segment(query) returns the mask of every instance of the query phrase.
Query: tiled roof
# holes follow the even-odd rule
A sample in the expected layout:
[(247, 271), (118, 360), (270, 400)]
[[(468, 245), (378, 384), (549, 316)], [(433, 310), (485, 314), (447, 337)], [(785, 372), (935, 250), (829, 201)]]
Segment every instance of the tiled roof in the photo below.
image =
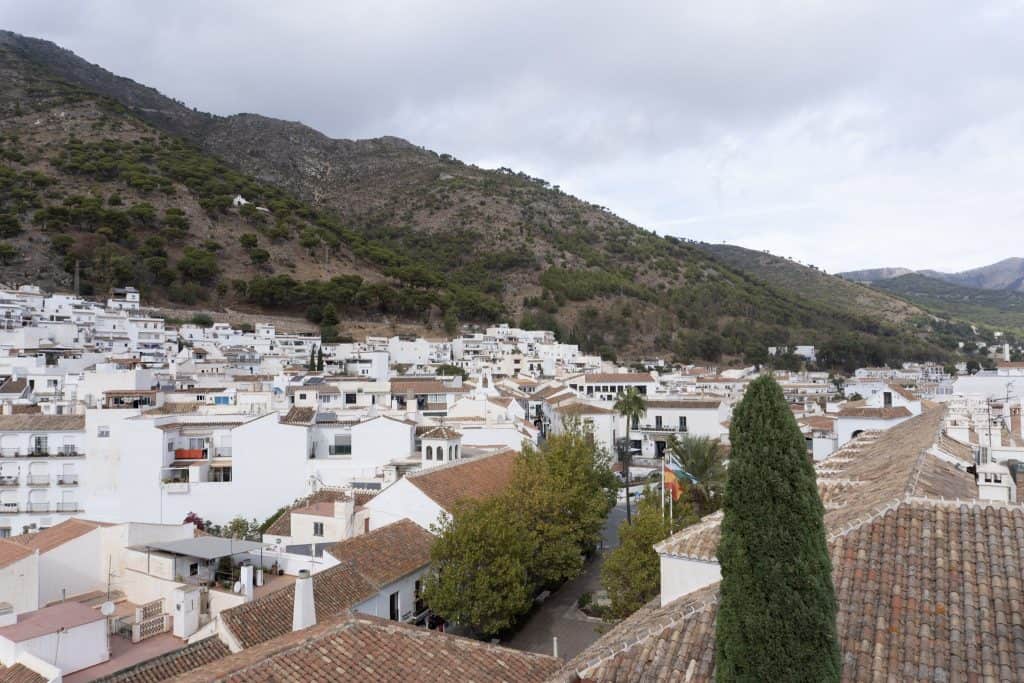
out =
[(383, 587), (400, 579), (430, 563), (430, 551), (436, 538), (417, 524), (406, 518), (364, 534), (340, 542), (325, 550), (332, 556), (342, 562), (351, 564), (367, 580), (379, 587)]
[(906, 388), (898, 384), (888, 382), (887, 387), (891, 391), (898, 394), (909, 401), (916, 401), (920, 400), (919, 397), (914, 394)]
[(113, 526), (112, 524), (75, 518), (71, 518), (53, 526), (34, 533), (11, 537), (11, 541), (18, 543), (32, 550), (37, 550), (41, 553), (45, 553), (101, 527)]
[(893, 419), (912, 416), (912, 413), (905, 406), (876, 408), (861, 406), (852, 407), (848, 406), (841, 409), (837, 416), (842, 417), (852, 417), (874, 419)]
[(419, 380), (406, 380), (392, 379), (390, 382), (391, 393), (396, 396), (404, 396), (408, 391), (418, 395), (427, 394), (440, 394), (453, 393), (451, 389), (441, 381), (427, 379)]
[(179, 649), (142, 662), (104, 678), (99, 679), (98, 683), (158, 683), (186, 673), (230, 655), (230, 649), (216, 636), (212, 636)]
[(309, 407), (293, 407), (279, 421), (286, 424), (302, 425), (311, 424), (316, 412), (315, 408)]
[(317, 503), (332, 503), (345, 499), (349, 494), (343, 491), (323, 489), (295, 502), (289, 509), (284, 512), (265, 530), (264, 534), (270, 536), (291, 536), (291, 513)]
[[(243, 649), (248, 648), (291, 632), (292, 626), (295, 586), (292, 584), (253, 601), (221, 612), (220, 617)], [(343, 563), (312, 575), (316, 620), (321, 621), (340, 615), (345, 611), (375, 596), (379, 590), (372, 585), (350, 564)]]
[(57, 415), (24, 414), (20, 415), (0, 415), (0, 431), (29, 431), (33, 430), (44, 431), (82, 431), (85, 427), (85, 417), (81, 415)]
[(558, 385), (552, 385), (531, 394), (530, 399), (532, 401), (537, 401), (546, 399), (563, 392), (570, 391), (566, 386)]
[[(973, 499), (978, 490), (971, 475), (924, 451), (934, 444), (940, 428), (943, 410), (937, 408), (896, 426), (877, 437), (871, 436), (854, 440), (815, 465), (819, 491), (826, 509), (825, 522), (828, 533), (838, 533), (856, 523), (894, 505), (905, 496), (920, 496), (953, 500)], [(721, 512), (706, 517), (699, 523), (685, 528), (657, 546), (659, 552), (678, 557), (714, 561), (718, 543)]]
[[(453, 428), (444, 426), (427, 428), (427, 430), (420, 433), (421, 438), (452, 440), (460, 438), (462, 434)], [(417, 428), (417, 432), (419, 432), (419, 428)]]
[(973, 464), (974, 460), (974, 455), (972, 445), (964, 443), (944, 433), (943, 433), (939, 440), (939, 446), (945, 452), (969, 464)]
[(615, 414), (614, 410), (581, 402), (575, 401), (557, 406), (555, 410), (560, 414), (569, 416), (586, 415), (608, 415)]
[(22, 664), (16, 664), (10, 667), (5, 667), (0, 664), (0, 683), (45, 683), (48, 679), (32, 670)]
[(407, 475), (406, 479), (419, 489), (442, 508), (450, 511), (459, 500), (478, 500), (488, 498), (502, 492), (511, 480), (517, 453), (509, 449), (495, 454), (450, 463)]
[(813, 430), (822, 431), (833, 431), (835, 427), (835, 418), (821, 415), (813, 415), (797, 419), (798, 423), (806, 426)]
[(0, 569), (1, 569), (32, 555), (34, 550), (21, 543), (10, 540), (4, 538), (0, 538)]
[(230, 681), (234, 683), (273, 681), (369, 681), (403, 683), (446, 681), (490, 683), (538, 683), (545, 680), (557, 670), (559, 662), (552, 657), (509, 649), (479, 641), (363, 615), (346, 615), (285, 636), (222, 659), (175, 680), (184, 682)]
[[(829, 542), (838, 607), (837, 628), (842, 656), (844, 681), (948, 681), (973, 680), (1014, 681), (1024, 679), (1024, 632), (1020, 620), (1020, 595), (1024, 585), (1024, 508), (1018, 506), (995, 507), (913, 499)], [(715, 601), (718, 583), (661, 607), (656, 600), (621, 623), (564, 667), (595, 683), (658, 680), (713, 681)]]
[[(877, 436), (856, 440), (817, 465), (839, 609), (837, 622), (844, 665), (843, 680), (966, 680), (972, 674), (995, 680), (1021, 680), (1024, 675), (1024, 629), (1019, 626), (1017, 599), (1024, 585), (1024, 506), (993, 506), (974, 500), (977, 488), (971, 475), (928, 452), (938, 435), (943, 411), (934, 409)], [(620, 624), (566, 666), (566, 670), (596, 681), (712, 680), (716, 584), (659, 608), (657, 600)], [(713, 560), (720, 517), (717, 513), (657, 546), (663, 554)]]
[(28, 386), (28, 382), (26, 378), (21, 378), (17, 379), (7, 378), (0, 387), (0, 394), (22, 394)]

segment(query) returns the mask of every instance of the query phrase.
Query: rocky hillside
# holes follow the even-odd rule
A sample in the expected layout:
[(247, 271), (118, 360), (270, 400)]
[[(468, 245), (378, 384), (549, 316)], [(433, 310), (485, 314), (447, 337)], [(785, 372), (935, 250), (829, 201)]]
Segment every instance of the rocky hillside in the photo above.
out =
[[(941, 354), (934, 330), (901, 301), (876, 299), (864, 308), (826, 296), (808, 297), (786, 282), (760, 278), (688, 242), (654, 235), (536, 178), (508, 169), (484, 170), (398, 139), (333, 140), (301, 124), (245, 114), (221, 118), (194, 111), (152, 89), (107, 72), (46, 41), (0, 32), (0, 265), (6, 281), (39, 281), (67, 287), (77, 263), (85, 291), (100, 294), (115, 285), (134, 283), (151, 299), (206, 306), (241, 306), (302, 313), (332, 334), (352, 319), (398, 319), (451, 329), (458, 323), (506, 320), (559, 329), (562, 338), (603, 353), (671, 353), (680, 358), (763, 360), (766, 344), (818, 343), (834, 363), (880, 362)], [(235, 206), (236, 194), (250, 203)]]

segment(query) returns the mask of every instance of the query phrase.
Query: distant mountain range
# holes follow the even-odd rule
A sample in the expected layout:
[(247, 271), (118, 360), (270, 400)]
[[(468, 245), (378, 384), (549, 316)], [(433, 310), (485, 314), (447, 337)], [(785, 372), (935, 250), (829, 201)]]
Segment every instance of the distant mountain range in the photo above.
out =
[(844, 272), (839, 274), (841, 277), (858, 282), (871, 284), (904, 276), (913, 273), (952, 284), (980, 289), (1024, 292), (1024, 257), (1011, 257), (989, 265), (959, 272), (950, 273), (933, 270), (922, 270), (916, 271), (901, 267), (868, 269)]

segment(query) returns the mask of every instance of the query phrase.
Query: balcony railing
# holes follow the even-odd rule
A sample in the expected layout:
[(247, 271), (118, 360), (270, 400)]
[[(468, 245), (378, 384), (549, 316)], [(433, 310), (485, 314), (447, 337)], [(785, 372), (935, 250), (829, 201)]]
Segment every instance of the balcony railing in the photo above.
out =
[(329, 445), (329, 455), (334, 456), (347, 456), (351, 455), (352, 451), (351, 445)]
[(27, 483), (31, 486), (42, 486), (50, 484), (50, 475), (46, 474), (29, 474), (27, 477)]
[(688, 433), (688, 427), (684, 426), (668, 424), (644, 424), (642, 425), (634, 425), (631, 430), (638, 431), (648, 431), (672, 433)]
[(9, 476), (0, 476), (0, 487), (15, 487), (19, 486), (19, 477), (16, 475), (11, 475)]
[(67, 513), (72, 512), (81, 512), (81, 507), (77, 502), (71, 501), (61, 501), (56, 504), (56, 508), (57, 512)]
[(84, 454), (75, 447), (63, 447), (55, 451), (50, 451), (49, 449), (33, 448), (26, 450), (15, 448), (6, 448), (0, 449), (0, 457), (7, 458), (18, 458), (25, 457), (36, 458), (59, 457), (84, 457)]
[(28, 511), (35, 513), (44, 513), (50, 511), (51, 507), (49, 502), (28, 502)]
[(20, 506), (15, 502), (8, 503), (0, 503), (0, 514), (10, 514), (19, 512)]
[(75, 485), (79, 484), (79, 478), (77, 474), (60, 474), (57, 478), (58, 485), (66, 486)]

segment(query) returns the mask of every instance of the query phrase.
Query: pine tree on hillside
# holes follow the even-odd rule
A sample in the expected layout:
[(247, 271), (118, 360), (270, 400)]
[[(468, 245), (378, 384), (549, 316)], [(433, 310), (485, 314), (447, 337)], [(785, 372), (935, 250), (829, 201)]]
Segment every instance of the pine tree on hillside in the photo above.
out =
[(716, 626), (716, 680), (721, 681), (839, 681), (841, 664), (836, 628), (836, 603), (823, 519), (824, 511), (803, 437), (777, 383), (767, 376), (750, 383), (743, 400), (735, 409), (730, 430), (731, 448), (718, 555), (722, 570), (721, 597)]

